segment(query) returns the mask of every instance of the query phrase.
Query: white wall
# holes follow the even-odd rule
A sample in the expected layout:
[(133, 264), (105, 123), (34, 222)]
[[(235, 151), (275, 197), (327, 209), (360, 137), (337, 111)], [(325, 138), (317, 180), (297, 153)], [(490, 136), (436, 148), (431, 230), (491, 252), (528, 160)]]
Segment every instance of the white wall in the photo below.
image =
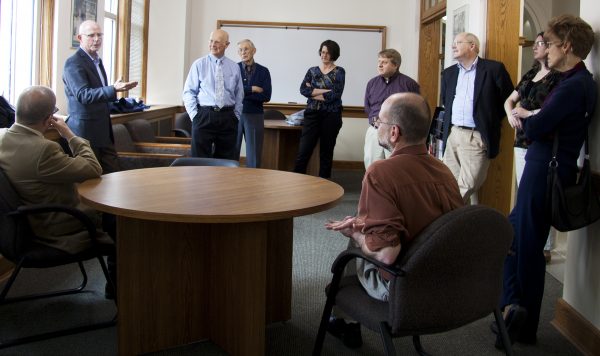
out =
[[(68, 57), (72, 55), (79, 47), (72, 48), (71, 35), (71, 12), (72, 0), (55, 0), (54, 38), (53, 63), (52, 79), (53, 85), (52, 89), (55, 91), (57, 98), (57, 106), (60, 110), (60, 114), (66, 115), (68, 110), (66, 97), (64, 91), (64, 87), (62, 79), (64, 64)], [(104, 0), (98, 0), (98, 5), (97, 22), (101, 24), (104, 22)]]
[[(600, 222), (591, 226), (568, 234), (568, 248), (565, 272), (565, 278), (563, 294), (563, 298), (597, 328), (600, 329), (600, 272)], [(580, 16), (593, 27), (596, 37), (596, 43), (586, 61), (587, 68), (593, 73), (600, 92), (600, 43), (597, 36), (600, 31), (600, 4), (595, 0), (580, 0)], [(600, 105), (598, 105), (592, 119), (592, 123), (589, 130), (591, 161), (592, 170), (600, 172), (600, 122)], [(600, 104), (600, 95), (598, 101)]]
[(446, 11), (447, 17), (446, 36), (445, 63), (444, 67), (447, 67), (455, 63), (452, 54), (452, 43), (454, 39), (453, 31), (454, 25), (454, 12), (466, 5), (468, 8), (468, 22), (466, 26), (466, 32), (470, 32), (476, 35), (480, 41), (480, 56), (484, 56), (486, 45), (486, 30), (487, 8), (487, 0), (447, 0), (447, 7)]
[[(211, 31), (215, 29), (218, 19), (231, 20), (350, 24), (387, 26), (387, 46), (399, 50), (403, 58), (401, 71), (416, 79), (418, 72), (418, 40), (419, 24), (418, 20), (419, 0), (406, 1), (386, 0), (379, 0), (376, 6), (363, 0), (331, 0), (324, 9), (322, 1), (308, 0), (300, 2), (287, 0), (277, 1), (258, 0), (250, 2), (241, 0), (209, 1), (171, 0), (171, 1), (151, 1), (151, 23), (149, 43), (148, 92), (148, 102), (158, 102), (168, 104), (180, 104), (182, 87), (190, 65), (196, 59), (207, 54), (208, 39)], [(366, 119), (344, 118), (344, 125), (338, 138), (334, 156), (334, 160), (362, 161), (364, 136), (367, 126)], [(373, 53), (373, 76), (377, 75), (376, 71), (377, 53)], [(164, 71), (169, 72), (159, 78), (156, 72)], [(161, 18), (168, 19), (169, 26), (165, 26)], [(155, 53), (168, 58), (156, 59)], [(285, 56), (294, 54), (282, 54), (281, 60), (285, 62)], [(181, 65), (180, 58), (182, 54), (186, 57)], [(185, 29), (180, 28), (181, 24), (187, 22)], [(324, 11), (314, 11), (322, 7)], [(185, 8), (187, 13), (181, 10)]]
[(187, 61), (189, 46), (187, 45), (190, 34), (190, 29), (188, 25), (189, 2), (185, 0), (172, 0), (168, 1), (150, 1), (148, 54), (147, 87), (146, 102), (152, 104), (167, 104), (182, 105), (182, 91), (186, 75), (189, 68)]

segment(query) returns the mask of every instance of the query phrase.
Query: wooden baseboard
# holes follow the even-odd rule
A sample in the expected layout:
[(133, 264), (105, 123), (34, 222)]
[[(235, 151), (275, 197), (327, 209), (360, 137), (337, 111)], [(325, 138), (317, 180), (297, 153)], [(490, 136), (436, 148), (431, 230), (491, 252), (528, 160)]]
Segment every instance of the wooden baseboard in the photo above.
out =
[(362, 161), (333, 161), (333, 167), (334, 169), (355, 170), (364, 170), (364, 162)]
[(600, 355), (600, 330), (587, 320), (582, 315), (563, 299), (559, 298), (555, 306), (555, 317), (550, 323), (564, 336), (581, 352), (585, 355)]

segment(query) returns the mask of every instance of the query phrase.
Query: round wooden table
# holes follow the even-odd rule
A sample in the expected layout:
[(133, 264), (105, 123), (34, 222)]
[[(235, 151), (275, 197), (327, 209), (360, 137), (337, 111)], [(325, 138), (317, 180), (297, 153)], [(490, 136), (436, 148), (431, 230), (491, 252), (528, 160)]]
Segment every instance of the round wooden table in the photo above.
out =
[(208, 338), (231, 354), (263, 355), (266, 323), (291, 319), (293, 217), (310, 214), (331, 208), (342, 198), (343, 190), (339, 185), (321, 178), (273, 170), (219, 167), (164, 167), (117, 172), (84, 182), (78, 187), (82, 202), (98, 210), (117, 215), (117, 233), (118, 301), (119, 309), (118, 332), (119, 355), (133, 355), (155, 351)]

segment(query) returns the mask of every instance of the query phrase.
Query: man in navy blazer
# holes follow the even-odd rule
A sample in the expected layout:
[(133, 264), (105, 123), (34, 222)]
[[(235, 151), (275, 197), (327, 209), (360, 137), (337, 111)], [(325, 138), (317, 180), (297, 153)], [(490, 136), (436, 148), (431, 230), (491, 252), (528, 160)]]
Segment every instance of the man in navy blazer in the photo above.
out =
[(490, 161), (498, 155), (501, 131), (501, 122), (505, 115), (503, 104), (514, 88), (509, 75), (502, 63), (478, 57), (479, 49), (479, 39), (471, 33), (459, 33), (452, 44), (453, 56), (459, 63), (446, 68), (442, 73), (441, 90), (442, 102), (445, 108), (444, 123), (444, 142), (445, 148), (443, 161), (450, 169), (456, 178), (464, 201), (477, 204), (477, 192), (485, 180)]
[(80, 47), (65, 63), (63, 75), (63, 81), (65, 85), (65, 93), (67, 97), (69, 118), (67, 124), (75, 134), (88, 140), (105, 174), (118, 171), (119, 167), (115, 149), (110, 118), (109, 102), (116, 100), (116, 92), (129, 90), (137, 86), (137, 82), (124, 82), (119, 80), (112, 85), (109, 85), (104, 67), (98, 53), (102, 45), (103, 35), (100, 25), (93, 21), (85, 21), (80, 25), (77, 37), (80, 43)]
[(238, 53), (241, 60), (238, 64), (240, 68), (244, 90), (244, 94), (242, 114), (238, 124), (237, 139), (237, 153), (239, 158), (242, 140), (244, 137), (246, 144), (246, 167), (255, 168), (260, 168), (264, 136), (264, 114), (263, 103), (270, 101), (272, 88), (270, 73), (268, 69), (254, 61), (254, 56), (256, 49), (252, 41), (247, 38), (238, 42)]

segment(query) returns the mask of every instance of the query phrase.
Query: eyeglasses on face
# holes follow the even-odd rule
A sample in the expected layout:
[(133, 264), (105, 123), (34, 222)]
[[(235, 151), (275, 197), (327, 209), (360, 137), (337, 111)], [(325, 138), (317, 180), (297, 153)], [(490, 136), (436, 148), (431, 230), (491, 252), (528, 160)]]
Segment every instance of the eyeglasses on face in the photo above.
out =
[(52, 116), (58, 112), (59, 110), (59, 108), (57, 107), (55, 107), (52, 112), (53, 113), (51, 113), (47, 116)]
[(90, 38), (96, 38), (100, 39), (103, 38), (104, 33), (92, 33), (90, 34), (82, 34), (82, 35), (87, 37)]
[(379, 117), (377, 117), (374, 122), (374, 127), (377, 128), (382, 124), (393, 126), (395, 126), (395, 124), (381, 121), (381, 118)]
[(545, 41), (535, 41), (533, 45), (534, 48), (539, 47), (545, 47), (547, 46), (547, 42)]
[(471, 41), (456, 41), (452, 42), (453, 43), (451, 44), (455, 47), (459, 45), (460, 44), (466, 43), (470, 44), (474, 43)]

